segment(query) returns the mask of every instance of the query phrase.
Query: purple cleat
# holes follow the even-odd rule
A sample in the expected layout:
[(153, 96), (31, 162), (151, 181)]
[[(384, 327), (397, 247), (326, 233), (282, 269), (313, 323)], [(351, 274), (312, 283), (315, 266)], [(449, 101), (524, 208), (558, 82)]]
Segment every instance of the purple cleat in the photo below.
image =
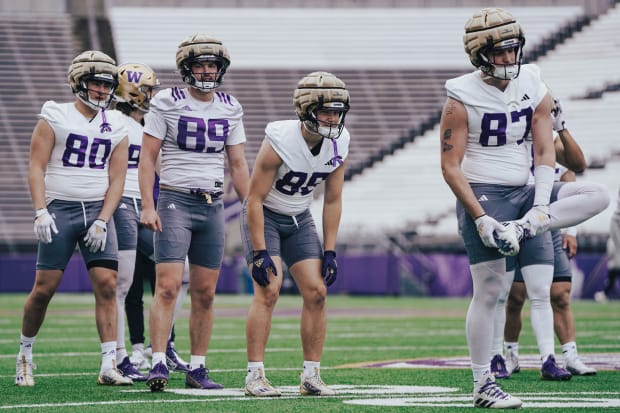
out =
[(117, 369), (121, 372), (123, 376), (131, 379), (135, 382), (142, 382), (147, 380), (147, 376), (138, 371), (133, 365), (130, 361), (129, 357), (125, 357), (121, 363), (117, 365)]
[(544, 380), (550, 380), (559, 381), (570, 380), (572, 376), (570, 372), (558, 366), (554, 356), (550, 355), (544, 363), (543, 363), (541, 371), (541, 378)]
[(186, 375), (185, 388), (207, 389), (223, 389), (224, 386), (211, 380), (208, 375), (208, 369), (201, 365), (199, 368), (189, 371)]
[(159, 362), (152, 368), (146, 381), (147, 388), (148, 386), (152, 392), (156, 392), (163, 391), (167, 387), (168, 383), (168, 374), (169, 374), (167, 366), (163, 362)]
[(504, 358), (500, 354), (496, 354), (491, 361), (491, 373), (498, 379), (503, 379), (510, 378), (510, 374), (507, 370)]
[(181, 358), (176, 351), (173, 341), (168, 341), (166, 352), (166, 363), (169, 370), (179, 372), (186, 373), (190, 371), (187, 363), (183, 360)]

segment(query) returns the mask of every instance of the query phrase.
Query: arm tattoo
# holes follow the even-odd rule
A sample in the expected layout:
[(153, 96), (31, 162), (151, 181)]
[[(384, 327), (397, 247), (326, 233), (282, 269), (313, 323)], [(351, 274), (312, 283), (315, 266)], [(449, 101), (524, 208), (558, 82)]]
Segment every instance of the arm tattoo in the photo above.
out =
[(452, 131), (451, 129), (447, 129), (444, 133), (443, 135), (442, 144), (442, 152), (446, 152), (452, 149), (453, 149), (453, 145), (452, 145), (448, 142), (447, 141), (451, 139)]

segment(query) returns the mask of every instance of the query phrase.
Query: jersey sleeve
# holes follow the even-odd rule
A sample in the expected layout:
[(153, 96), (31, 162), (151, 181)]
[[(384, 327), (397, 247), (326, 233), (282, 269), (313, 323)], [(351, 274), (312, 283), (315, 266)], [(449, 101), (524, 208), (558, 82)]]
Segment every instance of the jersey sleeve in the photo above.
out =
[(166, 109), (166, 101), (162, 98), (164, 94), (169, 94), (171, 89), (167, 89), (162, 91), (155, 96), (151, 102), (150, 110), (145, 114), (144, 121), (145, 123), (143, 132), (163, 141), (167, 132), (167, 125), (163, 113)]

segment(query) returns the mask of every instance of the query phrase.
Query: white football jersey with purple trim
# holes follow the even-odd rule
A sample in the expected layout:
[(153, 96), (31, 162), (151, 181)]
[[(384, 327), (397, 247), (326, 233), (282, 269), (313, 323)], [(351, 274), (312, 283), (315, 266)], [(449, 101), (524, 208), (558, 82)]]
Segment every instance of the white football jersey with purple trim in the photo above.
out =
[(246, 137), (242, 118), (243, 110), (239, 102), (232, 96), (222, 92), (215, 92), (213, 102), (202, 102), (191, 97), (187, 89), (174, 87), (161, 91), (152, 99), (150, 111), (146, 114), (144, 132), (158, 139), (163, 140), (161, 154), (160, 183), (185, 188), (200, 188), (208, 190), (222, 190), (214, 184), (224, 181), (224, 147), (245, 143)]
[(104, 199), (109, 186), (109, 159), (114, 149), (127, 134), (126, 123), (119, 111), (100, 111), (93, 119), (88, 119), (77, 110), (74, 102), (60, 104), (53, 101), (46, 101), (42, 107), (39, 118), (46, 120), (53, 130), (55, 141), (45, 175), (46, 197), (48, 203), (53, 199), (73, 201), (95, 201)]
[(309, 208), (313, 198), (312, 192), (316, 186), (326, 179), (328, 175), (336, 169), (348, 155), (350, 138), (349, 132), (344, 128), (339, 138), (334, 140), (324, 139), (319, 153), (315, 157), (311, 152), (301, 133), (301, 123), (297, 120), (285, 120), (268, 123), (265, 130), (266, 138), (283, 162), (278, 170), (270, 191), (264, 202), (264, 206), (276, 212), (291, 216), (300, 214)]
[(540, 71), (536, 65), (522, 65), (519, 77), (511, 80), (504, 92), (482, 81), (480, 70), (446, 81), (447, 96), (464, 103), (468, 118), (468, 138), (462, 166), (463, 173), (470, 183), (480, 183), (521, 186), (527, 184), (530, 173), (529, 154), (524, 142), (530, 131), (534, 111), (547, 93), (547, 88), (541, 78)]

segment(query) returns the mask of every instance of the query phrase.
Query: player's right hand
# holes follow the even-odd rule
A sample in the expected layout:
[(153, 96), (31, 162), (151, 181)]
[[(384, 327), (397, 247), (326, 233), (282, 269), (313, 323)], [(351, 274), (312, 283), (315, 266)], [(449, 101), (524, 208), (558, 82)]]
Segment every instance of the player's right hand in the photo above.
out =
[(254, 256), (252, 260), (252, 267), (251, 274), (253, 279), (261, 286), (266, 286), (270, 283), (269, 278), (269, 271), (271, 271), (275, 277), (277, 275), (277, 271), (273, 262), (267, 250), (258, 250), (254, 252)]
[(140, 217), (140, 223), (147, 228), (153, 231), (162, 231), (162, 227), (161, 223), (160, 218), (157, 212), (154, 208), (149, 209), (142, 209)]
[(52, 242), (52, 230), (55, 234), (59, 234), (53, 217), (49, 213), (45, 207), (36, 211), (34, 223), (34, 232), (37, 240), (42, 242), (48, 244)]
[(484, 245), (490, 248), (499, 248), (495, 240), (494, 233), (495, 231), (500, 232), (505, 230), (504, 226), (493, 218), (485, 214), (478, 217), (474, 220), (478, 233)]

